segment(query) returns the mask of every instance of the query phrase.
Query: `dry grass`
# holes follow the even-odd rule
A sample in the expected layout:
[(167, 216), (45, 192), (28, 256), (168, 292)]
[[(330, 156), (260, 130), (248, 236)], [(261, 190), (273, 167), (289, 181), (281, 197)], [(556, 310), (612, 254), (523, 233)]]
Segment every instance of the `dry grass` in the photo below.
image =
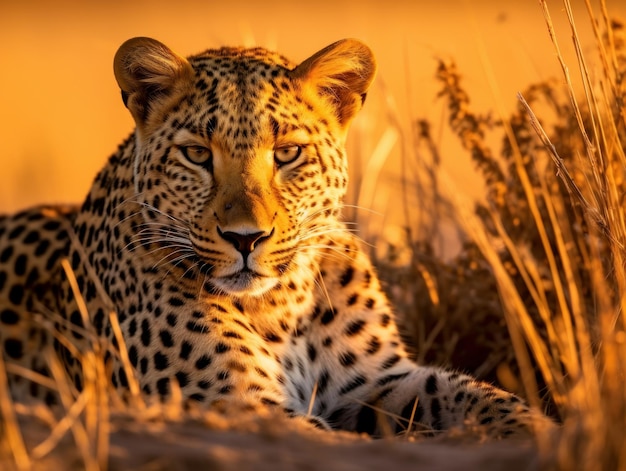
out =
[[(485, 199), (472, 210), (461, 201), (454, 201), (459, 221), (469, 240), (458, 258), (447, 264), (432, 256), (426, 240), (409, 240), (413, 263), (399, 267), (381, 260), (385, 276), (394, 281), (391, 294), (405, 309), (408, 331), (422, 357), (460, 367), (514, 389), (521, 388), (531, 402), (544, 408), (564, 422), (558, 446), (545, 454), (546, 463), (557, 469), (626, 469), (626, 389), (623, 384), (626, 367), (626, 338), (623, 311), (626, 300), (624, 192), (626, 133), (626, 48), (623, 25), (609, 18), (604, 1), (597, 12), (587, 3), (596, 38), (596, 55), (584, 57), (570, 6), (567, 0), (564, 4), (578, 58), (577, 70), (582, 89), (576, 93), (569, 70), (563, 60), (546, 3), (541, 2), (550, 36), (563, 69), (564, 80), (535, 84), (519, 95), (519, 108), (510, 116), (497, 119), (472, 113), (469, 97), (462, 89), (460, 74), (452, 63), (440, 63), (437, 76), (442, 86), (441, 96), (447, 101), (449, 125), (485, 180)], [(440, 160), (435, 142), (424, 123), (420, 137), (423, 150), (431, 155), (431, 166)], [(501, 137), (500, 151), (492, 151), (490, 136)], [(429, 172), (446, 183), (442, 170), (430, 168)], [(403, 279), (424, 280), (411, 290)], [(426, 265), (431, 282), (420, 274)]]
[[(357, 204), (370, 194), (396, 136), (411, 133), (412, 147), (404, 149), (403, 167), (415, 170), (416, 179), (402, 181), (404, 198), (414, 191), (420, 204), (418, 229), (408, 211), (404, 243), (380, 250), (380, 241), (370, 240), (379, 249), (373, 253), (393, 301), (405, 319), (405, 331), (419, 361), (454, 366), (524, 394), (534, 404), (544, 408), (564, 423), (556, 446), (539, 449), (542, 466), (551, 469), (626, 469), (626, 327), (623, 313), (626, 296), (625, 256), (626, 232), (623, 191), (626, 174), (626, 47), (623, 25), (611, 20), (603, 0), (597, 12), (587, 3), (597, 42), (595, 57), (583, 57), (568, 0), (564, 2), (578, 56), (582, 93), (577, 93), (560, 51), (545, 1), (540, 3), (566, 80), (534, 84), (521, 94), (517, 110), (510, 117), (473, 114), (458, 71), (452, 63), (441, 62), (436, 73), (448, 111), (448, 124), (485, 180), (485, 199), (471, 210), (451, 196), (430, 122), (418, 121), (412, 130), (402, 130), (392, 112), (389, 116), (389, 129), (382, 137), (368, 177), (362, 179)], [(53, 380), (0, 363), (0, 462), (20, 470), (57, 465), (96, 470), (134, 465), (151, 470), (211, 463), (226, 469), (243, 469), (244, 460), (225, 444), (205, 450), (206, 441), (218, 442), (221, 438), (208, 432), (236, 430), (255, 433), (258, 438), (237, 439), (234, 450), (253, 444), (257, 454), (290, 443), (294, 450), (320, 450), (319, 441), (294, 442), (288, 424), (269, 418), (226, 420), (218, 414), (185, 410), (176, 397), (168, 404), (146, 404), (137, 391), (131, 391), (130, 400), (122, 401), (106, 382), (105, 352), (111, 348), (97, 340), (84, 309), (84, 336), (93, 339), (91, 351), (78, 353), (84, 366), (85, 388), (78, 393), (65, 378), (57, 361), (50, 359)], [(59, 392), (61, 411), (13, 404), (7, 390), (7, 372), (29, 377)], [(441, 260), (434, 242), (439, 235), (442, 215), (454, 219), (465, 235), (462, 251), (452, 260)], [(533, 462), (534, 449), (497, 454), (493, 450), (481, 451), (482, 457), (503, 465), (514, 456), (520, 470)], [(324, 452), (335, 449), (362, 455), (358, 439), (335, 435)], [(139, 448), (156, 444), (143, 463), (123, 454), (138, 451), (124, 443), (132, 434)], [(414, 455), (390, 442), (367, 449), (386, 447), (392, 456), (424, 459), (423, 448)], [(438, 469), (452, 469), (464, 452), (444, 450)], [(162, 461), (163, 449), (189, 457)], [(120, 356), (132, 385), (132, 370), (122, 347)], [(114, 312), (109, 315), (120, 345), (124, 346)], [(496, 151), (490, 145), (495, 135), (502, 143)], [(191, 437), (187, 449), (180, 442), (180, 436)], [(484, 462), (476, 459), (470, 462), (486, 470)], [(301, 463), (325, 464), (312, 458)], [(178, 441), (175, 450), (167, 441)], [(447, 457), (453, 467), (442, 465)]]

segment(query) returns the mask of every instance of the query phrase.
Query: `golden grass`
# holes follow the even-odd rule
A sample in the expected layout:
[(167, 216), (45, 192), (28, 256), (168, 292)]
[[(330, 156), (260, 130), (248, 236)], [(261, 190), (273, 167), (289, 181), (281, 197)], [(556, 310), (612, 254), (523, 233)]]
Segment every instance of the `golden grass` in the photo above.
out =
[[(564, 423), (557, 447), (544, 450), (546, 463), (556, 469), (626, 469), (626, 389), (623, 382), (626, 371), (626, 327), (623, 312), (626, 303), (624, 189), (626, 173), (626, 48), (623, 25), (609, 17), (604, 1), (597, 15), (590, 3), (586, 3), (597, 46), (594, 57), (584, 57), (570, 3), (563, 1), (577, 55), (582, 93), (578, 93), (562, 56), (546, 1), (541, 2), (548, 30), (563, 71), (564, 86), (555, 81), (533, 85), (520, 95), (518, 109), (510, 116), (476, 115), (471, 109), (469, 97), (461, 86), (461, 76), (454, 64), (441, 62), (437, 74), (448, 109), (448, 123), (485, 181), (485, 199), (472, 210), (448, 191), (444, 196), (453, 201), (459, 222), (469, 239), (460, 255), (449, 264), (432, 258), (427, 241), (408, 240), (413, 256), (411, 266), (399, 268), (407, 278), (418, 281), (426, 258), (433, 282), (418, 283), (410, 294), (389, 290), (405, 309), (409, 331), (422, 357), (441, 363), (452, 364), (514, 388), (521, 386), (531, 403), (545, 407)], [(422, 147), (433, 154), (432, 163), (440, 160), (428, 126), (422, 124)], [(433, 286), (437, 286), (438, 300), (446, 299), (447, 310), (442, 314), (440, 301), (424, 308), (417, 299), (428, 299)], [(381, 260), (384, 275), (398, 287), (398, 267)], [(493, 151), (488, 138), (494, 134), (501, 137), (501, 152)], [(482, 354), (489, 344), (499, 364), (489, 364), (489, 354)], [(430, 169), (445, 185), (450, 186), (442, 169)], [(478, 338), (487, 330), (502, 340)], [(437, 332), (435, 342), (422, 332)], [(484, 360), (479, 364), (466, 360), (478, 356)], [(466, 305), (459, 316), (455, 309), (462, 304)], [(449, 344), (456, 345), (455, 352), (445, 349)], [(505, 318), (506, 327), (496, 321)], [(444, 327), (452, 322), (454, 329)]]
[[(470, 98), (461, 86), (461, 74), (452, 63), (440, 62), (437, 72), (442, 98), (447, 101), (448, 123), (485, 181), (485, 198), (472, 209), (451, 196), (450, 185), (440, 167), (441, 158), (431, 124), (420, 120), (412, 130), (402, 130), (392, 112), (375, 154), (357, 193), (357, 206), (367, 206), (393, 144), (412, 132), (413, 149), (403, 149), (403, 168), (419, 168), (419, 181), (402, 181), (405, 204), (409, 191), (415, 191), (421, 204), (419, 230), (408, 218), (404, 244), (372, 252), (393, 301), (404, 318), (406, 336), (415, 347), (418, 361), (451, 365), (524, 394), (534, 405), (544, 408), (563, 423), (556, 445), (540, 436), (541, 463), (548, 469), (626, 469), (626, 321), (622, 313), (626, 304), (624, 189), (626, 174), (626, 49), (623, 26), (611, 19), (602, 0), (599, 14), (586, 2), (597, 45), (593, 59), (583, 56), (569, 0), (563, 1), (578, 57), (582, 94), (576, 93), (568, 66), (564, 63), (546, 2), (541, 2), (548, 30), (563, 71), (565, 86), (557, 82), (536, 83), (520, 94), (518, 109), (511, 115), (497, 118), (472, 112)], [(132, 387), (125, 402), (109, 387), (104, 357), (114, 349), (98, 340), (83, 305), (84, 336), (90, 339), (91, 350), (78, 352), (67, 337), (58, 339), (82, 360), (85, 388), (78, 393), (67, 379), (58, 360), (50, 354), (51, 379), (0, 362), (0, 454), (10, 457), (17, 470), (28, 469), (55, 451), (69, 434), (86, 470), (107, 470), (113, 417), (138, 421), (203, 419), (184, 410), (176, 396), (169, 404), (147, 405), (142, 398), (130, 364), (115, 311), (108, 315), (120, 348), (118, 354)], [(47, 410), (12, 403), (7, 387), (7, 374), (23, 375), (59, 392), (62, 411), (56, 415)], [(432, 242), (440, 230), (439, 215), (453, 216), (466, 236), (461, 253), (452, 260), (441, 260)], [(45, 424), (49, 433), (37, 443), (24, 438), (28, 417)], [(492, 136), (501, 137), (501, 148), (495, 152), (489, 143)], [(65, 266), (70, 281), (74, 276)]]

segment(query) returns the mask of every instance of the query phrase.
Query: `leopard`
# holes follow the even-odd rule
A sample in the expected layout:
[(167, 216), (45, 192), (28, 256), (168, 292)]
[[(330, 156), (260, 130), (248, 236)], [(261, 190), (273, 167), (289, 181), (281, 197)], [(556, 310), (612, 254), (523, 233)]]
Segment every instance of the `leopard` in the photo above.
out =
[(95, 337), (115, 350), (107, 353), (108, 380), (116, 390), (128, 391), (134, 383), (142, 395), (162, 402), (176, 393), (188, 402), (215, 409), (227, 406), (246, 411), (278, 410), (294, 418), (309, 419), (322, 428), (347, 430), (376, 436), (420, 430), (441, 431), (476, 427), (490, 437), (530, 434), (548, 419), (520, 397), (458, 371), (417, 364), (407, 352), (396, 315), (362, 241), (342, 215), (348, 180), (346, 141), (351, 122), (363, 106), (377, 69), (373, 51), (356, 38), (334, 42), (298, 64), (265, 48), (220, 47), (185, 58), (155, 39), (139, 37), (123, 42), (114, 57), (114, 72), (123, 103), (134, 119), (135, 129), (101, 169), (81, 206), (43, 205), (0, 217), (0, 341), (15, 400), (35, 398), (51, 404), (58, 400), (52, 388), (20, 376), (12, 364), (50, 377), (51, 355), (59, 357), (75, 392), (83, 388), (84, 372), (79, 355)]

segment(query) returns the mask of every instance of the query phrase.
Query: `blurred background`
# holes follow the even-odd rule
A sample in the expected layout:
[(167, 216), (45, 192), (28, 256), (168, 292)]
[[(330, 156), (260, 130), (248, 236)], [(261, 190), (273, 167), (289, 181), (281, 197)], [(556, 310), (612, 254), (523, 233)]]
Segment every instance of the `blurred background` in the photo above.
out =
[[(353, 176), (349, 202), (371, 209), (376, 228), (399, 210), (398, 183), (406, 173), (400, 159), (410, 151), (415, 121), (423, 118), (442, 127), (433, 131), (441, 148), (442, 166), (449, 174), (457, 192), (470, 198), (480, 197), (481, 189), (466, 154), (458, 151), (456, 142), (445, 129), (445, 106), (436, 97), (439, 86), (434, 79), (438, 59), (456, 61), (476, 111), (506, 113), (516, 105), (516, 93), (535, 82), (562, 75), (546, 28), (541, 7), (536, 0), (318, 0), (314, 2), (280, 1), (205, 0), (73, 1), (26, 0), (19, 2), (3, 1), (0, 7), (0, 42), (2, 66), (0, 77), (0, 140), (2, 148), (0, 174), (0, 212), (12, 211), (40, 202), (80, 202), (97, 171), (121, 141), (132, 131), (133, 123), (120, 98), (112, 70), (112, 60), (118, 46), (127, 38), (142, 35), (155, 37), (185, 56), (219, 45), (259, 45), (275, 49), (297, 62), (337, 39), (351, 36), (365, 41), (378, 56), (379, 72), (365, 108), (354, 124), (349, 144)], [(576, 64), (566, 16), (559, 1), (548, 1), (564, 55), (570, 64)], [(583, 0), (572, 2), (583, 47), (593, 47), (591, 29)], [(607, 1), (611, 15), (626, 18), (626, 1)]]

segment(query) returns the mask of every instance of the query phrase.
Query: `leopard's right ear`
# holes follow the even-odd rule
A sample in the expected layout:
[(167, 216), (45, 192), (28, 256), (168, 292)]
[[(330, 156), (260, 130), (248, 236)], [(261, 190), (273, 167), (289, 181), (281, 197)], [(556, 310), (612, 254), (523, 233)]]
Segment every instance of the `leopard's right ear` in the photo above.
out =
[(142, 126), (156, 106), (173, 93), (191, 84), (193, 75), (193, 69), (187, 60), (173, 52), (168, 47), (156, 40), (145, 37), (136, 37), (123, 43), (116, 53), (114, 60), (114, 73), (122, 94), (123, 101), (133, 116), (137, 125)]
[(339, 122), (346, 128), (353, 117), (362, 107), (368, 90), (374, 78), (376, 70), (376, 62), (373, 54), (369, 47), (356, 39), (344, 39), (328, 46), (307, 59), (291, 71), (291, 75), (303, 83), (310, 84), (316, 89), (318, 94), (325, 97), (334, 107)]

